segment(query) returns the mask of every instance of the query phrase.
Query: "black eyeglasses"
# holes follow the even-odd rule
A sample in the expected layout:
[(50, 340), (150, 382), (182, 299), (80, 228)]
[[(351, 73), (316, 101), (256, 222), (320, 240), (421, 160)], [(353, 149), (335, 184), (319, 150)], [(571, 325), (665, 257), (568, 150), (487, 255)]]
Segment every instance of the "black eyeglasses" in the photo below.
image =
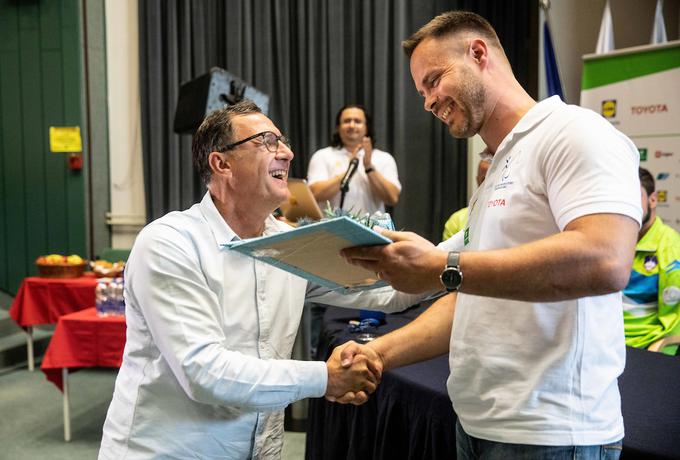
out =
[(260, 137), (262, 142), (267, 150), (272, 153), (276, 153), (278, 150), (278, 145), (279, 141), (283, 143), (286, 147), (291, 148), (290, 141), (286, 137), (282, 135), (278, 136), (274, 133), (270, 131), (263, 131), (265, 132), (258, 133), (249, 137), (226, 146), (225, 150), (231, 150), (237, 146)]

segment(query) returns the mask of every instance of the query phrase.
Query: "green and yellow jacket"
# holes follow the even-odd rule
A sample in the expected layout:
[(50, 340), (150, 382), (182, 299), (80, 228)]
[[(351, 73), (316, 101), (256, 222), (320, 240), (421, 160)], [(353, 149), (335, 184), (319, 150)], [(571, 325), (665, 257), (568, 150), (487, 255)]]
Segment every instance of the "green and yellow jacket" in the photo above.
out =
[(468, 209), (469, 208), (465, 207), (453, 213), (449, 218), (445, 224), (443, 233), (442, 238), (442, 242), (448, 239), (455, 234), (465, 228), (468, 218)]
[[(640, 348), (645, 348), (655, 341), (669, 335), (680, 335), (680, 235), (673, 228), (664, 224), (658, 216), (648, 231), (638, 242), (630, 279), (623, 292), (624, 324), (627, 345)], [(668, 354), (675, 354), (677, 345), (663, 350)]]

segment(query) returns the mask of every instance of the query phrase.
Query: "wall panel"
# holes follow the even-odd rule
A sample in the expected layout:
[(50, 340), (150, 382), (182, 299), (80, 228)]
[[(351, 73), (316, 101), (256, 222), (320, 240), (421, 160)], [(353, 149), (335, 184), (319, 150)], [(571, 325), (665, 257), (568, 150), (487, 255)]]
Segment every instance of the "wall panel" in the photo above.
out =
[(50, 153), (48, 131), (50, 126), (82, 126), (82, 121), (80, 12), (78, 0), (58, 0), (23, 2), (0, 0), (0, 290), (14, 294), (23, 277), (35, 274), (34, 259), (45, 253), (86, 254), (86, 228), (84, 202), (84, 173), (68, 170), (67, 154)]

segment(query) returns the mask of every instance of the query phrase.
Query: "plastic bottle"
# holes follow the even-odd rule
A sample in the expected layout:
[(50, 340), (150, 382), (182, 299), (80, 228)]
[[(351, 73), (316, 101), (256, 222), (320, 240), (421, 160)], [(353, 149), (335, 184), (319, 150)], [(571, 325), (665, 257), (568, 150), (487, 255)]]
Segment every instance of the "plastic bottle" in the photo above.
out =
[(393, 231), (395, 230), (395, 226), (389, 213), (385, 212), (377, 211), (371, 216), (371, 220), (373, 224), (382, 228)]
[(116, 314), (120, 316), (124, 316), (125, 312), (124, 289), (123, 278), (115, 278), (115, 289), (116, 297), (115, 295), (116, 303)]
[(97, 285), (95, 289), (95, 297), (96, 309), (98, 316), (108, 316), (108, 287), (106, 283), (101, 280)]
[[(389, 213), (385, 212), (377, 211), (370, 217), (370, 219), (373, 225), (389, 230), (394, 231), (395, 227), (393, 222)], [(378, 320), (381, 324), (385, 324), (385, 313), (378, 311), (374, 311), (360, 309), (360, 319), (363, 320), (368, 318), (372, 318)]]
[(114, 306), (115, 308), (114, 295), (115, 295), (112, 284), (112, 280), (108, 279), (106, 283), (106, 301), (105, 306), (106, 312), (106, 316), (110, 316), (114, 314)]

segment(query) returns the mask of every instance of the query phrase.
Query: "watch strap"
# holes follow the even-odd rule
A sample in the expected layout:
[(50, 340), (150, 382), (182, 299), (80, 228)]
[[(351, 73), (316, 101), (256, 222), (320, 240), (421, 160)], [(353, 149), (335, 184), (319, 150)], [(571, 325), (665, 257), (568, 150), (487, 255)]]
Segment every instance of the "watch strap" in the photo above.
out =
[(458, 268), (459, 266), (460, 256), (460, 252), (455, 251), (451, 251), (448, 253), (447, 262), (447, 267), (454, 267)]
[(448, 252), (446, 266), (440, 276), (442, 284), (447, 292), (455, 292), (459, 289), (462, 282), (463, 276), (460, 270), (459, 264), (460, 258), (460, 253), (456, 251)]

